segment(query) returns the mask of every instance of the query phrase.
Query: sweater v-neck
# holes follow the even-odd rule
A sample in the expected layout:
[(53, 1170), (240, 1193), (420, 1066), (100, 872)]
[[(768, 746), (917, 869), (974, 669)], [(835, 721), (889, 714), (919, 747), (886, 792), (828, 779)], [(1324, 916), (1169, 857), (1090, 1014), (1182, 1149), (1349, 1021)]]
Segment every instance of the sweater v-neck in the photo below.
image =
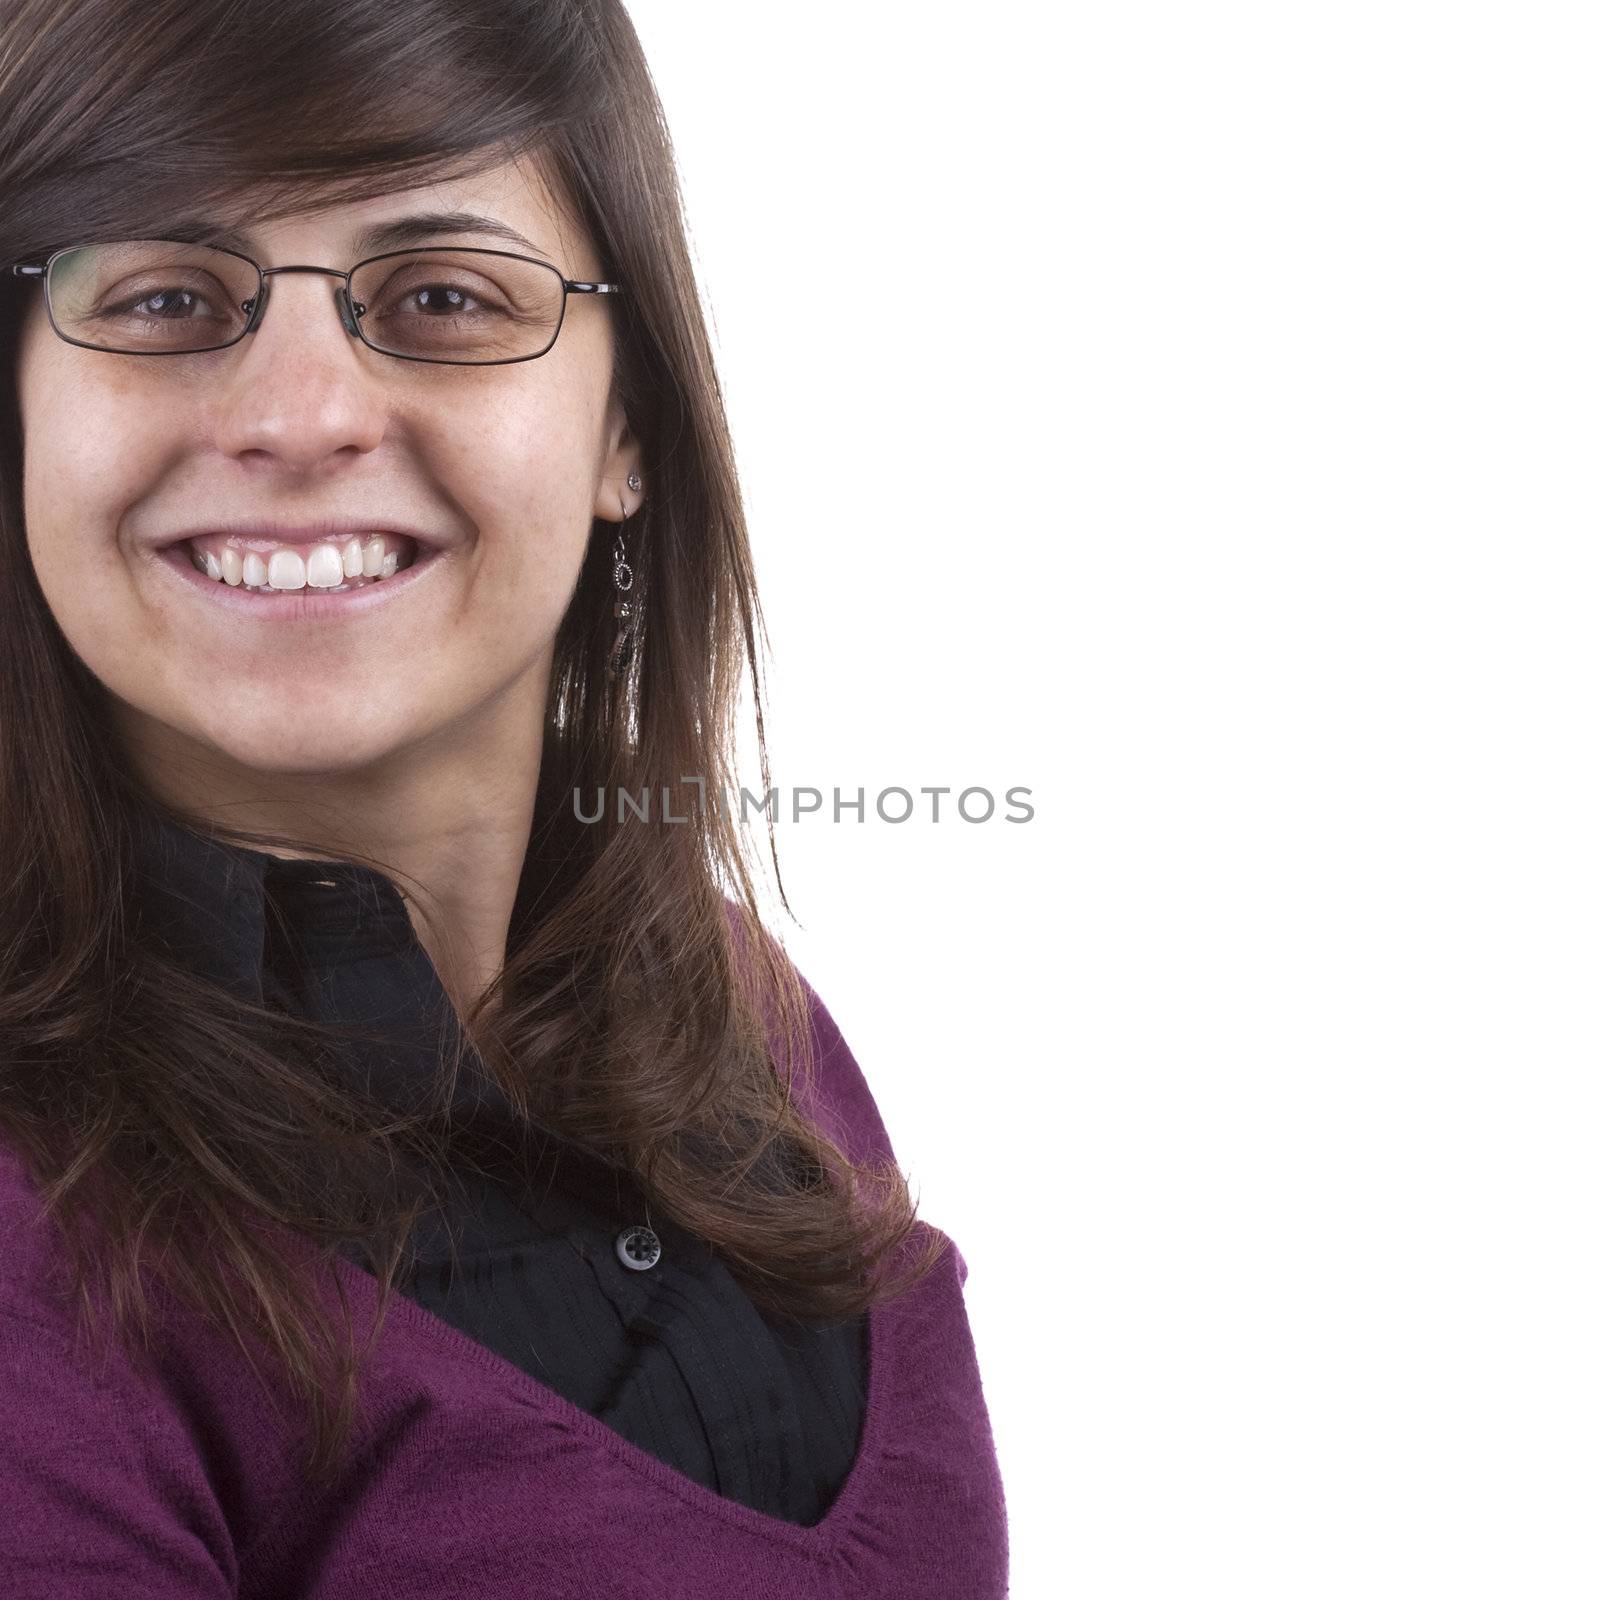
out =
[[(461, 1357), (482, 1370), (488, 1382), (530, 1402), (536, 1410), (581, 1434), (630, 1470), (683, 1502), (694, 1512), (712, 1515), (745, 1532), (817, 1554), (836, 1544), (840, 1528), (852, 1518), (880, 1452), (882, 1417), (893, 1358), (893, 1307), (879, 1301), (865, 1313), (867, 1357), (865, 1414), (855, 1456), (843, 1484), (819, 1521), (805, 1526), (754, 1508), (706, 1487), (655, 1456), (530, 1373), (459, 1330), (410, 1298), (395, 1296), (389, 1315), (422, 1342)], [(364, 1296), (368, 1307), (376, 1302), (376, 1281), (357, 1265), (342, 1260), (336, 1265), (348, 1288)]]

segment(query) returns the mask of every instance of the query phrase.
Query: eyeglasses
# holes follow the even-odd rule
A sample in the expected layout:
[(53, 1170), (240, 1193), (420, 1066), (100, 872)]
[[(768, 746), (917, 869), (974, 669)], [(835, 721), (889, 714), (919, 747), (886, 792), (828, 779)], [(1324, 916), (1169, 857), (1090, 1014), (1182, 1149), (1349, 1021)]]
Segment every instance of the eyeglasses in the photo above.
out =
[(398, 250), (365, 259), (344, 272), (305, 264), (265, 268), (251, 258), (225, 247), (165, 240), (128, 240), (57, 249), (46, 260), (11, 265), (12, 275), (44, 281), (48, 314), (54, 331), (70, 344), (110, 353), (140, 355), (194, 354), (228, 348), (261, 326), (274, 274), (319, 273), (343, 280), (333, 296), (343, 327), (371, 349), (401, 359), (452, 364), (501, 364), (536, 359), (550, 351), (563, 325), (568, 295), (621, 294), (622, 284), (569, 281), (553, 264), (484, 247)]

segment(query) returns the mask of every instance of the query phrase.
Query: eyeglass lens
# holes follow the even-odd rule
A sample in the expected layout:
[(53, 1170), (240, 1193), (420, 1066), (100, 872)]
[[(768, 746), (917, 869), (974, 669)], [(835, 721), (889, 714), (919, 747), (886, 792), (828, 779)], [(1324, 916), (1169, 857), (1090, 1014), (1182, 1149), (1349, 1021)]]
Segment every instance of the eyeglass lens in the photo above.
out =
[[(532, 358), (548, 351), (561, 325), (565, 291), (560, 273), (540, 263), (490, 252), (431, 248), (386, 256), (360, 266), (351, 278), (350, 293), (363, 335), (375, 347), (398, 356), (462, 362), (488, 362)], [(56, 256), (46, 282), (51, 314), (61, 333), (88, 346), (120, 353), (178, 353), (215, 349), (240, 337), (250, 316), (245, 307), (261, 286), (254, 268), (245, 259), (205, 245), (144, 239), (80, 247)]]

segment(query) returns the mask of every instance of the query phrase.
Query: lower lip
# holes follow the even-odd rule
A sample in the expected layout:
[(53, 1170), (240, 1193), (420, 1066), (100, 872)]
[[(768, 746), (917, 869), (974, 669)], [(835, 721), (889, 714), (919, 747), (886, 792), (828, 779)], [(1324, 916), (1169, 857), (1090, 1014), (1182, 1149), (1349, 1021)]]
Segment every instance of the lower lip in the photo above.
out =
[(212, 578), (194, 566), (190, 546), (185, 540), (156, 552), (157, 562), (222, 610), (268, 622), (311, 623), (350, 618), (382, 608), (427, 579), (428, 575), (444, 564), (449, 552), (420, 550), (412, 564), (390, 576), (341, 593), (309, 586), (302, 589), (271, 592), (252, 591)]

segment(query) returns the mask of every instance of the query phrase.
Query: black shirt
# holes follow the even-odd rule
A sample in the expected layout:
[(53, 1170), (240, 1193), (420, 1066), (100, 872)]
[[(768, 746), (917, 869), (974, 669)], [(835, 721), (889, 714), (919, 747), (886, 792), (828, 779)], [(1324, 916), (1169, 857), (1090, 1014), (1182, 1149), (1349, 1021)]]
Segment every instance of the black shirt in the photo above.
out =
[[(865, 1405), (865, 1319), (822, 1325), (760, 1312), (708, 1245), (657, 1213), (648, 1215), (649, 1234), (632, 1236), (639, 1267), (625, 1265), (618, 1247), (648, 1214), (632, 1174), (550, 1130), (529, 1188), (514, 1188), (464, 1170), (447, 1215), (431, 1214), (412, 1237), (413, 1272), (396, 1281), (402, 1293), (717, 1494), (805, 1526), (820, 1522), (855, 1458)], [(303, 1017), (382, 1024), (397, 1043), (382, 1052), (350, 1045), (344, 1058), (369, 1092), (410, 1110), (435, 1074), (458, 1021), (396, 887), (386, 876), (355, 864), (292, 860), (224, 843), (146, 816), (140, 830), (141, 902), (147, 927), (199, 974)], [(469, 1048), (462, 1083), (474, 1123), (493, 1118), (504, 1097)]]

